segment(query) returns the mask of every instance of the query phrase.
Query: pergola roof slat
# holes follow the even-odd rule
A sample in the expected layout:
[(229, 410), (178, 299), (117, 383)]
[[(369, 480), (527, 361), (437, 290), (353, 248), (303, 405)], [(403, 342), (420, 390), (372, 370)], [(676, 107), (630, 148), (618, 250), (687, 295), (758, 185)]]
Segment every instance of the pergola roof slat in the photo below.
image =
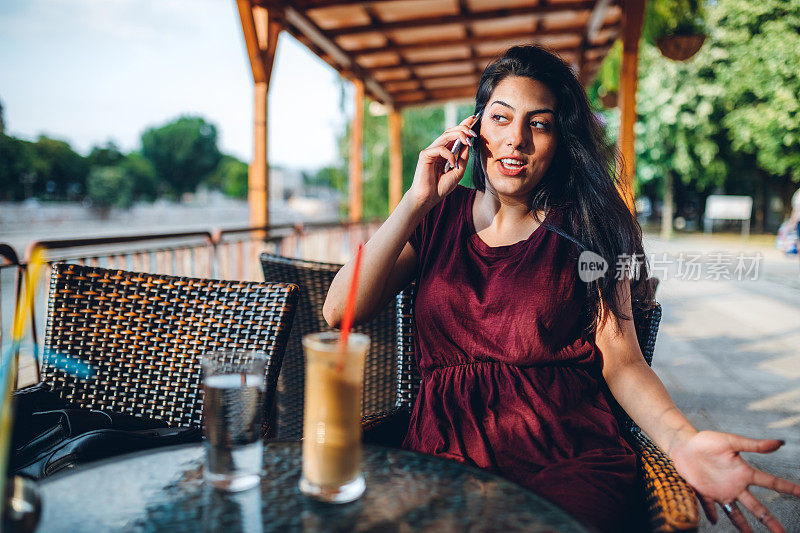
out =
[(502, 19), (516, 15), (554, 13), (571, 13), (577, 11), (592, 11), (596, 0), (582, 0), (563, 4), (546, 4), (527, 7), (511, 8), (488, 12), (472, 12), (461, 15), (450, 15), (431, 17), (422, 17), (394, 22), (384, 23), (377, 27), (370, 25), (359, 25), (333, 30), (329, 33), (333, 37), (379, 30), (387, 31), (419, 27), (433, 27), (445, 24), (476, 22), (495, 19)]
[(361, 78), (365, 84), (375, 96), (385, 103), (391, 103), (391, 98), (385, 90), (385, 89), (367, 74), (362, 72), (350, 56), (331, 40), (325, 36), (325, 34), (301, 13), (292, 8), (286, 8), (285, 13), (286, 21), (294, 26), (305, 35), (313, 42), (327, 53), (331, 55), (344, 67), (348, 68)]
[[(282, 12), (285, 28), (325, 61), (348, 78), (362, 80), (368, 95), (385, 104), (396, 107), (426, 103), (445, 98), (460, 98), (474, 94), (481, 71), (498, 53), (512, 45), (534, 42), (555, 50), (579, 72), (585, 84), (620, 33), (622, 0), (436, 0), (239, 0)], [(458, 86), (449, 86), (447, 79), (452, 77), (456, 81)]]

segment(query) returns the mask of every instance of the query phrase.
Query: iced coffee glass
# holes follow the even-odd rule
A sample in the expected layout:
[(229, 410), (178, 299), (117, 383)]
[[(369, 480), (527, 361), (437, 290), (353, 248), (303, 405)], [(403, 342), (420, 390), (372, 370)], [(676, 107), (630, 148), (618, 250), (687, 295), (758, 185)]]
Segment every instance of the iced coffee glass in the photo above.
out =
[(361, 470), (361, 404), (364, 363), (369, 346), (369, 338), (364, 334), (350, 333), (346, 347), (340, 347), (339, 333), (326, 332), (307, 335), (303, 339), (306, 362), (302, 475), (299, 486), (303, 493), (320, 500), (332, 503), (346, 503), (359, 498), (365, 490), (365, 483)]

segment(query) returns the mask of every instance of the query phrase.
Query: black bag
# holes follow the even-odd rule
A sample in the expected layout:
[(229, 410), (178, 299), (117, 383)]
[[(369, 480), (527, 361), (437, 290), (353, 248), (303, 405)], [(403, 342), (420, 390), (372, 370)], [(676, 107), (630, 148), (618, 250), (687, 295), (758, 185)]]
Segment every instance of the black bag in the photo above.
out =
[(39, 479), (98, 460), (126, 453), (171, 445), (201, 441), (201, 432), (199, 428), (171, 428), (159, 420), (98, 410), (78, 409), (67, 405), (41, 383), (14, 393), (15, 415), (9, 466), (9, 473)]

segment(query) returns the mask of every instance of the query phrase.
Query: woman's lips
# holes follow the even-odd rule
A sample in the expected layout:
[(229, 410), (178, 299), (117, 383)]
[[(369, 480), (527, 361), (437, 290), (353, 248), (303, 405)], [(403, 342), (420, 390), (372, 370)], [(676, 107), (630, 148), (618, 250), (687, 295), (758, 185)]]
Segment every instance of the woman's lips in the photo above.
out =
[(499, 172), (504, 175), (511, 176), (515, 176), (521, 173), (525, 170), (526, 166), (522, 165), (518, 167), (511, 165), (507, 166), (503, 164), (502, 160), (497, 160), (496, 165)]

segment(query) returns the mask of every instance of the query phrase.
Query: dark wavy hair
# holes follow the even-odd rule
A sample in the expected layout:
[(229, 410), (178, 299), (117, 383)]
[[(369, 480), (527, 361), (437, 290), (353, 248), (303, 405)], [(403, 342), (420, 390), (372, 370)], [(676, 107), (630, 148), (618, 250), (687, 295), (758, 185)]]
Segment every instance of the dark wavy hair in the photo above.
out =
[[(646, 308), (652, 304), (653, 292), (647, 280), (648, 271), (643, 250), (641, 228), (619, 193), (619, 169), (621, 160), (616, 149), (605, 142), (603, 128), (590, 107), (585, 91), (570, 66), (554, 53), (537, 45), (520, 45), (511, 48), (487, 66), (482, 75), (476, 95), (475, 113), (482, 113), (497, 85), (505, 78), (514, 76), (531, 78), (545, 85), (557, 99), (555, 118), (558, 140), (556, 152), (549, 168), (531, 193), (530, 208), (534, 214), (555, 208), (563, 210), (567, 227), (559, 228), (577, 242), (580, 251), (588, 250), (602, 256), (609, 266), (607, 273), (597, 280), (586, 284), (588, 328), (593, 329), (601, 316), (602, 303), (608, 308), (618, 325), (621, 319), (627, 319), (615, 297), (619, 257), (629, 258), (634, 257), (639, 260), (638, 274), (631, 281), (632, 304), (635, 309)], [(475, 188), (485, 191), (486, 180), (479, 149), (473, 152), (472, 178)]]

